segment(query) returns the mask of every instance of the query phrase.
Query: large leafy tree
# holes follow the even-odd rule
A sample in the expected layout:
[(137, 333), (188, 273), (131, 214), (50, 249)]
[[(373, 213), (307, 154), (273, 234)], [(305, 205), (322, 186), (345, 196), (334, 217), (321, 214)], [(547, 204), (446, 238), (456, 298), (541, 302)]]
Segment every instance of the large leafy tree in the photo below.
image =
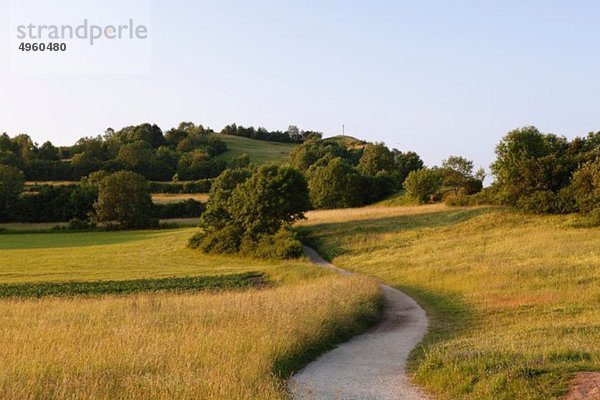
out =
[(400, 183), (404, 182), (409, 173), (413, 171), (418, 170), (424, 167), (424, 163), (420, 157), (417, 153), (412, 151), (402, 152), (396, 150), (396, 170), (398, 177)]
[(426, 168), (410, 172), (405, 181), (404, 182), (404, 186), (408, 194), (422, 203), (428, 202), (431, 198), (434, 195), (438, 192), (441, 183), (441, 179), (437, 171), (432, 169)]
[(22, 172), (15, 167), (6, 165), (0, 165), (0, 221), (6, 221), (8, 218), (11, 211), (18, 199), (23, 189), (24, 183), (24, 176)]
[(126, 229), (150, 227), (156, 223), (151, 219), (152, 205), (151, 195), (147, 181), (142, 175), (128, 171), (120, 171), (106, 177), (99, 184), (99, 190), (98, 199), (94, 205), (97, 220), (101, 222), (108, 222), (117, 224), (119, 228)]
[(540, 191), (548, 191), (557, 192), (568, 184), (572, 173), (577, 168), (577, 157), (569, 150), (571, 145), (565, 138), (550, 134), (544, 134), (534, 127), (527, 127), (510, 131), (496, 147), (497, 160), (492, 164), (492, 170), (496, 178), (496, 185), (502, 200), (508, 204), (516, 204), (519, 198)]
[(302, 218), (305, 212), (310, 206), (307, 183), (303, 174), (294, 168), (271, 164), (262, 166), (247, 179), (233, 190), (231, 197), (230, 211), (233, 222), (242, 227), (245, 232), (254, 237), (260, 234), (274, 234), (284, 225), (288, 225)]
[(339, 208), (352, 207), (360, 205), (362, 201), (361, 196), (361, 176), (354, 168), (341, 158), (338, 157), (333, 159), (323, 166), (316, 166), (310, 170), (308, 184), (312, 205), (316, 208)]
[(363, 175), (374, 176), (381, 172), (391, 172), (394, 167), (394, 158), (392, 153), (383, 143), (378, 143), (374, 144), (368, 144), (365, 148), (362, 157), (361, 157), (358, 165), (358, 169)]
[(246, 168), (226, 171), (218, 177), (211, 190), (211, 196), (201, 221), (205, 231), (190, 240), (190, 246), (212, 253), (231, 253), (240, 251), (245, 254), (263, 257), (285, 258), (298, 256), (301, 252), (301, 245), (288, 229), (291, 224), (301, 218), (310, 205), (306, 180), (301, 172), (291, 167), (269, 164), (254, 170)]

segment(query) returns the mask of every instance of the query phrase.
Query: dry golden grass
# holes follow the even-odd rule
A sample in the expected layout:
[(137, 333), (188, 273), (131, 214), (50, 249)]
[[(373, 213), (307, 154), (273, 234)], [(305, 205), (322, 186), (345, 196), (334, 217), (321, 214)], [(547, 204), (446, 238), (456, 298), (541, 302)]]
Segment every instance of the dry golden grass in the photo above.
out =
[(152, 294), (117, 297), (0, 301), (0, 399), (282, 399), (286, 397), (283, 378), (309, 356), (347, 335), (364, 328), (364, 321), (375, 317), (378, 311), (379, 289), (374, 282), (355, 277), (329, 276), (276, 288), (217, 294)]
[(195, 200), (199, 202), (206, 203), (208, 200), (209, 195), (205, 193), (193, 194), (177, 194), (157, 193), (153, 193), (152, 196), (152, 202), (159, 204), (164, 204), (181, 202), (190, 199)]
[(438, 205), (413, 208), (375, 208), (311, 213), (301, 228), (309, 231), (318, 247), (341, 267), (371, 275), (402, 289), (419, 300), (433, 318), (433, 328), (422, 351), (415, 355), (414, 371), (417, 381), (443, 399), (557, 399), (566, 392), (570, 378), (578, 371), (600, 371), (600, 229), (574, 228), (572, 216), (531, 216), (497, 208), (457, 209)]

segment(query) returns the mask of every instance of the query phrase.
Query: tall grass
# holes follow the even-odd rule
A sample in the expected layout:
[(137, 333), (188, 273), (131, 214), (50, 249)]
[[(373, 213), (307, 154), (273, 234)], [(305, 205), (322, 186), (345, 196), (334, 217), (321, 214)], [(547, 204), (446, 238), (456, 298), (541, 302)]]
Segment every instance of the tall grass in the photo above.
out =
[(379, 290), (374, 282), (358, 278), (328, 276), (305, 282), (269, 289), (217, 294), (146, 294), (117, 297), (26, 300), (0, 300), (0, 361), (0, 399), (249, 399), (282, 399), (286, 397), (283, 379), (302, 362), (335, 343), (360, 330), (379, 313)]
[(533, 216), (495, 208), (450, 209), (441, 205), (413, 208), (372, 208), (361, 210), (314, 212), (301, 228), (309, 232), (313, 242), (339, 266), (373, 276), (400, 288), (417, 298), (433, 319), (432, 329), (422, 348), (415, 353), (412, 365), (416, 380), (442, 399), (558, 399), (565, 393), (570, 379), (576, 371), (600, 370), (600, 229), (575, 228), (574, 216)]

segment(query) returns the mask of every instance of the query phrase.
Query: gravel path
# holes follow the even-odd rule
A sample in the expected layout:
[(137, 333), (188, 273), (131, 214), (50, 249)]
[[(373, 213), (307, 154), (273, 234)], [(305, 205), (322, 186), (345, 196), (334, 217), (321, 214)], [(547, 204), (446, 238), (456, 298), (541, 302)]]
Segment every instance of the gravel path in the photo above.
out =
[[(384, 315), (376, 326), (366, 333), (356, 337), (320, 357), (291, 378), (288, 384), (289, 391), (296, 400), (416, 400), (429, 398), (413, 385), (405, 374), (405, 366), (407, 358), (412, 349), (421, 341), (427, 329), (428, 319), (423, 309), (411, 298), (397, 290), (385, 285), (381, 285), (384, 293)], [(351, 273), (338, 268), (324, 260), (312, 249), (305, 247), (305, 251), (312, 262), (320, 266), (333, 269), (343, 274)]]

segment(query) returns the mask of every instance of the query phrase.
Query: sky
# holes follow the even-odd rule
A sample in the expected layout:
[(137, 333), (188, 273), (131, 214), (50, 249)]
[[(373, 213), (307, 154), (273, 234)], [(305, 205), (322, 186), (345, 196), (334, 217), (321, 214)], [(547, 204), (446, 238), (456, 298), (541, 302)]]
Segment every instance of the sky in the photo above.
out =
[[(347, 134), (400, 149), (417, 151), (428, 165), (436, 165), (450, 155), (461, 155), (475, 161), (476, 166), (488, 167), (494, 159), (494, 147), (507, 131), (527, 125), (571, 138), (600, 130), (600, 2), (591, 0), (556, 1), (548, 0), (477, 0), (367, 1), (309, 0), (199, 1), (151, 0), (151, 56), (149, 69), (124, 73), (17, 73), (3, 61), (13, 44), (8, 0), (0, 0), (0, 75), (0, 132), (26, 133), (39, 143), (50, 140), (57, 145), (71, 145), (78, 137), (102, 134), (107, 127), (119, 128), (145, 122), (157, 123), (165, 131), (183, 121), (192, 121), (219, 130), (228, 123), (266, 127), (271, 130), (285, 130), (290, 125), (324, 132), (326, 136), (340, 134), (345, 124)], [(115, 65), (128, 65), (127, 55), (117, 52), (107, 59)], [(128, 16), (119, 7), (105, 11), (119, 21)]]

